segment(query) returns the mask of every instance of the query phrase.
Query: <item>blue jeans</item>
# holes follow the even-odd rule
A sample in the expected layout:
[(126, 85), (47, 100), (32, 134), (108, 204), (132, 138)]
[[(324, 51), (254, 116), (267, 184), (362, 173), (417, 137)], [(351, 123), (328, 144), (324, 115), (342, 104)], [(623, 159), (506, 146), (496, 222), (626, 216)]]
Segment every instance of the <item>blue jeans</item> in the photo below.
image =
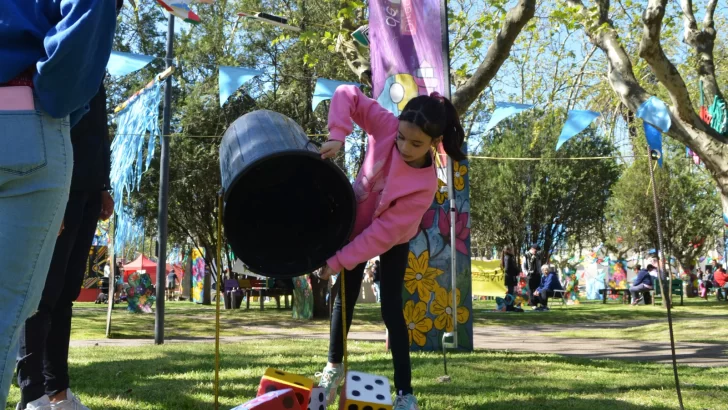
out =
[(630, 286), (629, 291), (631, 292), (632, 296), (633, 304), (640, 296), (641, 292), (653, 290), (653, 287), (645, 284), (639, 284), (641, 285), (634, 286)]
[(70, 187), (73, 159), (68, 118), (54, 119), (40, 109), (32, 111), (0, 111), (0, 359), (2, 363), (2, 373), (0, 377), (0, 408), (5, 408), (8, 393), (14, 370), (19, 338), (25, 320), (38, 308), (58, 233), (62, 222)]

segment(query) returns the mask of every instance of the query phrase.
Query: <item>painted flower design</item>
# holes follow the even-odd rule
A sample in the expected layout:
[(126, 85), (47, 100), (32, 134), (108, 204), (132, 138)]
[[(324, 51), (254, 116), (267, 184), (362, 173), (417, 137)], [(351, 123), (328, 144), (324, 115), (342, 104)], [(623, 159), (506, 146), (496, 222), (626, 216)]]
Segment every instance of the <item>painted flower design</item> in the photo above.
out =
[(465, 183), (464, 176), (467, 174), (468, 170), (467, 166), (459, 163), (457, 161), (453, 163), (454, 177), (454, 186), (456, 190), (461, 191), (465, 188)]
[(448, 197), (448, 192), (447, 185), (445, 182), (438, 178), (438, 188), (435, 195), (436, 200), (438, 204), (442, 205)]
[(432, 319), (426, 317), (427, 309), (426, 303), (421, 301), (416, 303), (412, 300), (408, 300), (405, 305), (403, 312), (409, 335), (409, 343), (411, 346), (413, 341), (420, 347), (424, 346), (426, 342), (426, 334), (432, 329), (433, 325)]
[[(435, 299), (430, 306), (430, 312), (436, 316), (434, 323), (435, 328), (439, 330), (444, 330), (447, 332), (452, 332), (453, 330), (452, 292), (449, 292), (443, 288), (438, 288), (435, 293)], [(468, 321), (470, 314), (469, 310), (466, 307), (460, 306), (457, 309), (457, 321), (460, 325)], [(456, 304), (460, 305), (460, 293), (459, 289), (456, 289)]]
[[(468, 237), (470, 233), (470, 228), (468, 228), (469, 217), (469, 213), (465, 212), (461, 213), (456, 210), (456, 223), (455, 227), (456, 243), (456, 247), (457, 251), (468, 256), (469, 251), (465, 243), (465, 241)], [(449, 244), (450, 241), (450, 218), (444, 208), (439, 208), (439, 214), (438, 225), (440, 233)]]
[(435, 278), (443, 273), (442, 270), (429, 266), (429, 251), (425, 251), (417, 258), (411, 250), (408, 259), (408, 266), (405, 273), (405, 287), (410, 294), (418, 293), (420, 301), (426, 302), (430, 300), (430, 296), (437, 286)]

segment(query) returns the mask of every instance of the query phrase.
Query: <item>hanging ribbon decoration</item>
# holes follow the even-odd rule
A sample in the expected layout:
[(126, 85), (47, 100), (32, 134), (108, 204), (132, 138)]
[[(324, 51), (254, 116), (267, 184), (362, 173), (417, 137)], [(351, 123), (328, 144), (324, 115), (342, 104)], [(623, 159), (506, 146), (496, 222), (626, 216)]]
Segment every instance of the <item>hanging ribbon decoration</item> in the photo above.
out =
[[(117, 126), (115, 137), (111, 145), (111, 172), (110, 179), (115, 203), (114, 210), (117, 217), (117, 228), (114, 242), (115, 252), (121, 252), (125, 243), (136, 235), (138, 230), (129, 212), (124, 210), (124, 195), (139, 189), (142, 173), (148, 169), (154, 154), (156, 139), (161, 133), (158, 126), (158, 116), (162, 93), (161, 94), (162, 81), (157, 80), (138, 93), (134, 99), (127, 102), (124, 108), (119, 111), (116, 118)], [(145, 137), (149, 133), (149, 142)], [(143, 155), (146, 149), (146, 159)]]

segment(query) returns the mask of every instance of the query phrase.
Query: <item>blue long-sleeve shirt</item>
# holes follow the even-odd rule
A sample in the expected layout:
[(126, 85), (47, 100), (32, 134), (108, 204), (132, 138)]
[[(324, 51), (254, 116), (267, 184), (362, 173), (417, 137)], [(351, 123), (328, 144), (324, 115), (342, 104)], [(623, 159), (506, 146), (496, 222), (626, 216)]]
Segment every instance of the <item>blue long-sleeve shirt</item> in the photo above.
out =
[(115, 29), (115, 2), (110, 0), (0, 0), (0, 84), (8, 83), (30, 68), (34, 73), (33, 80), (36, 95), (43, 110), (54, 117), (61, 118), (83, 109), (97, 92), (102, 81), (111, 50)]
[(548, 275), (542, 276), (540, 286), (536, 290), (540, 293), (557, 290), (563, 290), (563, 288), (556, 273), (550, 272)]
[(652, 277), (647, 270), (640, 270), (637, 276), (634, 280), (633, 285), (636, 286), (643, 284), (650, 286), (654, 285), (653, 284), (653, 280)]

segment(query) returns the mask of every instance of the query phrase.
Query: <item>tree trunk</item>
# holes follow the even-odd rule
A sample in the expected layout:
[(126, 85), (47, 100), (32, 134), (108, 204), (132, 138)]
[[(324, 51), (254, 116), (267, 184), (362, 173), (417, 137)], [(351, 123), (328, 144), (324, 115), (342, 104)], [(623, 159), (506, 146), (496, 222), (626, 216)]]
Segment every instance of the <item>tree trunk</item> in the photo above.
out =
[(313, 319), (329, 319), (329, 309), (326, 298), (328, 291), (328, 281), (323, 281), (319, 279), (314, 275), (310, 275), (313, 300)]
[[(699, 156), (715, 180), (721, 193), (724, 215), (728, 215), (728, 141), (728, 137), (722, 135), (703, 122), (694, 111), (683, 80), (676, 68), (667, 58), (660, 45), (660, 31), (664, 14), (665, 0), (650, 0), (643, 16), (643, 37), (639, 46), (640, 56), (646, 60), (661, 85), (667, 89), (672, 103), (669, 107), (671, 125), (666, 134), (688, 147)], [(603, 51), (608, 61), (608, 80), (611, 86), (624, 105), (634, 112), (651, 96), (640, 84), (634, 73), (632, 64), (608, 15), (609, 0), (600, 0), (599, 5), (598, 24), (584, 26), (591, 42)], [(719, 96), (720, 92), (713, 72), (714, 68), (712, 50), (715, 33), (713, 25), (713, 14), (716, 2), (711, 0), (708, 5), (703, 25), (703, 30), (699, 32), (691, 7), (682, 6), (686, 27), (685, 42), (691, 45), (698, 55), (699, 59), (698, 73), (705, 84), (709, 96)], [(577, 9), (585, 20), (589, 22), (589, 12), (581, 0), (566, 0), (568, 4)]]

